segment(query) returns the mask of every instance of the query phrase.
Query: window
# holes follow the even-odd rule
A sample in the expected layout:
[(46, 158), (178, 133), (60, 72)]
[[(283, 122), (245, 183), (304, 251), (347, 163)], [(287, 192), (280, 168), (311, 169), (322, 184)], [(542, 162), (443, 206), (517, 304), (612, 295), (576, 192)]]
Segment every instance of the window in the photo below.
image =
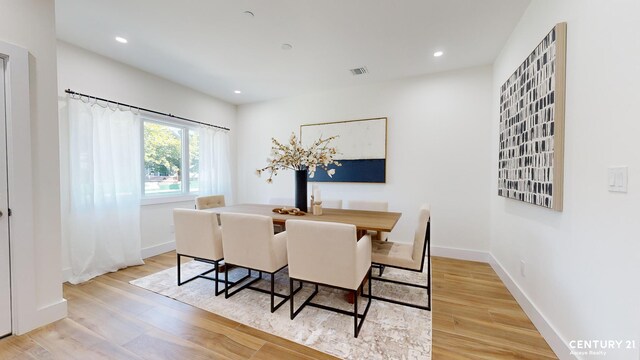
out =
[(197, 131), (190, 129), (189, 132), (189, 188), (190, 192), (199, 192), (199, 134)]
[(145, 119), (143, 122), (144, 178), (143, 194), (148, 197), (167, 196), (178, 196), (198, 193), (199, 135), (197, 129), (184, 125)]

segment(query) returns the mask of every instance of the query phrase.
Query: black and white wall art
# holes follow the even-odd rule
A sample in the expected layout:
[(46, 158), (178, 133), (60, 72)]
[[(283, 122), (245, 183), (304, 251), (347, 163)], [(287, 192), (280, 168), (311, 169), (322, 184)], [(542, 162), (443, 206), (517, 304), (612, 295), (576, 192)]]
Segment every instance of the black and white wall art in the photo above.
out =
[(300, 137), (303, 144), (307, 146), (320, 137), (324, 138), (336, 135), (340, 136), (332, 142), (331, 146), (335, 146), (339, 154), (334, 158), (342, 164), (339, 168), (329, 164), (329, 168), (335, 168), (337, 172), (330, 178), (325, 171), (316, 171), (314, 178), (309, 178), (309, 182), (352, 182), (385, 183), (386, 179), (387, 118), (377, 118), (302, 125), (300, 129)]
[(563, 182), (564, 132), (566, 41), (566, 23), (561, 23), (556, 25), (500, 88), (500, 109), (498, 175), (498, 195), (549, 208), (558, 211), (562, 211)]

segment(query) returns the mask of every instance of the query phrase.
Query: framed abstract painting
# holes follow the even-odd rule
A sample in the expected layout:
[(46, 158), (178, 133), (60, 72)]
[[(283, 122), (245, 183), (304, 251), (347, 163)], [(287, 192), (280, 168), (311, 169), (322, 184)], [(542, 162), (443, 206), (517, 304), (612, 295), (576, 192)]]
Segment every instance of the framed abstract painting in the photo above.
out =
[(339, 135), (332, 143), (339, 153), (334, 158), (341, 163), (341, 167), (328, 166), (337, 170), (331, 178), (323, 171), (316, 172), (314, 178), (308, 178), (309, 182), (351, 182), (386, 183), (387, 117), (376, 118), (301, 125), (300, 130), (300, 138), (303, 144), (307, 146), (320, 137), (324, 138)]
[(559, 23), (551, 30), (500, 88), (500, 102), (498, 172), (498, 195), (552, 209), (562, 212), (563, 200), (564, 138), (566, 53), (566, 23)]

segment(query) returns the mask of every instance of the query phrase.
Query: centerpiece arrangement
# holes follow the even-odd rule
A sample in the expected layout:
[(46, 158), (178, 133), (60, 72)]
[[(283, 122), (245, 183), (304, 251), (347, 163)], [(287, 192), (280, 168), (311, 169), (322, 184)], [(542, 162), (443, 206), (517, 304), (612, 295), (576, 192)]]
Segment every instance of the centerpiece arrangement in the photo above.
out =
[(309, 178), (313, 178), (317, 170), (323, 169), (330, 178), (335, 174), (335, 168), (329, 168), (329, 164), (337, 167), (342, 165), (337, 161), (333, 159), (338, 152), (335, 147), (330, 147), (330, 142), (339, 136), (332, 136), (325, 139), (319, 138), (306, 149), (292, 132), (288, 143), (282, 143), (272, 137), (272, 141), (271, 156), (267, 159), (268, 163), (266, 167), (257, 170), (258, 177), (264, 172), (270, 172), (266, 183), (272, 183), (273, 177), (278, 175), (278, 171), (283, 170), (294, 170), (296, 182), (295, 202), (295, 206), (306, 213), (307, 209), (307, 173)]

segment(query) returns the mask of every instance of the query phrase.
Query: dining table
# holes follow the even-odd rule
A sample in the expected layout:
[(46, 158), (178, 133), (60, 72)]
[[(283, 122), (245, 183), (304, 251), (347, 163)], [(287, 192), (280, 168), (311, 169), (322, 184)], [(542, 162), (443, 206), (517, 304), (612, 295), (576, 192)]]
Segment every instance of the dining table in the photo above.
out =
[(372, 211), (348, 209), (344, 209), (322, 208), (322, 215), (314, 215), (311, 213), (303, 213), (296, 215), (279, 213), (275, 211), (286, 207), (267, 204), (241, 204), (235, 205), (205, 209), (207, 211), (219, 214), (226, 212), (263, 215), (272, 217), (273, 223), (284, 227), (287, 220), (293, 219), (351, 224), (356, 226), (359, 237), (368, 231), (391, 232), (402, 215), (398, 212)]

